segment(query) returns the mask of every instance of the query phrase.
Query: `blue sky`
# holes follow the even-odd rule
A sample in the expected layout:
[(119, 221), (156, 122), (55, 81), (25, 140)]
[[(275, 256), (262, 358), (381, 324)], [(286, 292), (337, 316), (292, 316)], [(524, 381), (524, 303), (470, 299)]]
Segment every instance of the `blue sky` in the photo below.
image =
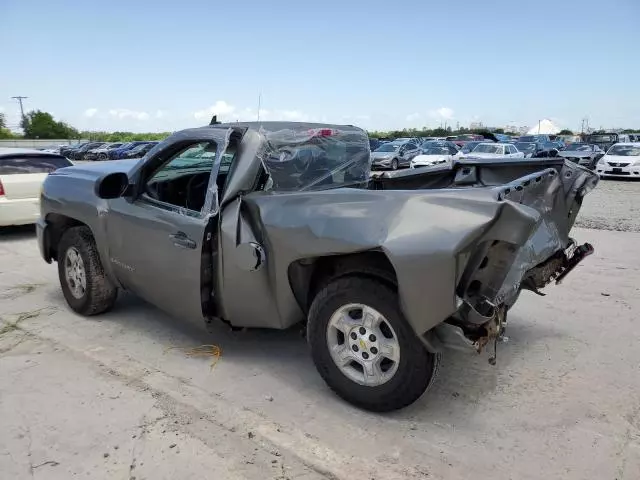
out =
[(0, 62), (0, 108), (14, 124), (20, 113), (11, 95), (25, 95), (27, 109), (43, 109), (81, 129), (164, 131), (205, 124), (215, 110), (223, 120), (255, 119), (261, 91), (263, 119), (312, 120), (354, 124), (373, 129), (467, 124), (476, 120), (495, 127), (510, 124), (534, 126), (540, 118), (551, 118), (561, 126), (577, 129), (586, 115), (592, 127), (640, 127), (640, 0), (543, 0), (520, 2), (510, 0), (429, 2), (425, 0), (369, 1), (324, 0), (319, 2), (246, 0), (241, 2), (204, 0), (157, 1), (111, 0), (0, 0), (0, 43), (3, 53)]

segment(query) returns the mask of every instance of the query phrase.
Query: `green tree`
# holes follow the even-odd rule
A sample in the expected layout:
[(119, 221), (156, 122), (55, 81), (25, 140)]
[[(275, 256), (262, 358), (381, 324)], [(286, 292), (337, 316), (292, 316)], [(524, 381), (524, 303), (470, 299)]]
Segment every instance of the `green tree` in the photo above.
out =
[(76, 138), (80, 135), (76, 129), (63, 122), (59, 122), (54, 120), (53, 116), (49, 113), (38, 110), (27, 113), (21, 123), (23, 129), (25, 138), (54, 139), (65, 139)]
[(7, 127), (6, 121), (6, 117), (4, 113), (0, 112), (0, 139), (8, 139), (15, 138), (18, 136), (14, 134)]
[(563, 129), (557, 134), (560, 135), (568, 135), (566, 136), (574, 135), (574, 133), (572, 131), (567, 129)]

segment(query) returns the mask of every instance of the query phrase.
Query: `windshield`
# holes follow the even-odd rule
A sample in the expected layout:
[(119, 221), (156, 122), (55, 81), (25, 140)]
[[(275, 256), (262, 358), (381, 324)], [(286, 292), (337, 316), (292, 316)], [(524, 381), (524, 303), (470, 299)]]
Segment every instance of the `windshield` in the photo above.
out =
[(617, 141), (617, 135), (613, 134), (601, 134), (597, 135), (590, 135), (588, 138), (588, 142), (593, 143), (600, 143), (613, 142)]
[(609, 150), (606, 155), (615, 156), (640, 156), (640, 146), (626, 145), (613, 145)]
[(521, 142), (536, 142), (537, 140), (538, 139), (534, 136), (523, 136), (519, 138), (520, 143)]
[(333, 127), (316, 124), (284, 124), (278, 123), (271, 128), (280, 128), (269, 132), (263, 126), (259, 129), (265, 140), (258, 155), (270, 176), (270, 184), (265, 188), (281, 191), (300, 191), (351, 186), (362, 186), (368, 182), (371, 165), (370, 149), (366, 132), (356, 127), (348, 126)]
[(581, 143), (573, 143), (575, 144), (570, 144), (564, 149), (567, 151), (592, 151), (592, 146), (587, 144)]
[(374, 151), (377, 152), (394, 152), (399, 149), (400, 145), (391, 143), (388, 143), (381, 146)]
[(479, 144), (474, 148), (472, 152), (475, 153), (482, 153), (497, 154), (501, 153), (501, 147), (496, 145), (486, 144)]
[(463, 153), (469, 153), (481, 142), (474, 141), (472, 142), (468, 142), (465, 144), (463, 146), (460, 151)]
[(517, 142), (516, 144), (515, 142), (515, 147), (520, 151), (526, 153), (531, 151), (535, 151), (536, 147), (536, 144), (531, 142)]
[(442, 140), (430, 140), (423, 142), (420, 146), (420, 148), (424, 150), (431, 147), (436, 146), (446, 146), (446, 144), (444, 144)]
[(449, 149), (444, 146), (431, 146), (423, 150), (425, 151), (421, 154), (426, 155), (449, 155)]

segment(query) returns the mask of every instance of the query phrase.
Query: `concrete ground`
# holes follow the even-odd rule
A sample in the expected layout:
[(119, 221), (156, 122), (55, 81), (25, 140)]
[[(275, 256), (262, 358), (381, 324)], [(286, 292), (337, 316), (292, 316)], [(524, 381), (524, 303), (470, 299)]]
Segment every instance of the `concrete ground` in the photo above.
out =
[[(32, 229), (13, 229), (0, 234), (0, 478), (14, 479), (286, 479), (460, 479), (464, 478), (521, 479), (603, 479), (636, 480), (640, 477), (640, 335), (636, 315), (640, 309), (640, 233), (575, 228), (576, 240), (593, 242), (597, 250), (559, 286), (549, 286), (546, 298), (525, 293), (510, 314), (509, 343), (499, 345), (497, 367), (489, 366), (487, 357), (449, 351), (434, 387), (415, 404), (394, 414), (377, 415), (355, 409), (332, 394), (317, 374), (298, 331), (232, 333), (221, 326), (208, 334), (202, 326), (173, 319), (129, 295), (122, 296), (113, 312), (94, 318), (77, 317), (66, 306), (58, 285), (56, 267), (40, 260)], [(615, 182), (585, 201), (583, 222), (601, 216), (601, 199), (615, 191)], [(211, 369), (211, 358), (188, 356), (186, 351), (168, 347), (194, 347), (212, 343), (223, 349), (218, 363)]]

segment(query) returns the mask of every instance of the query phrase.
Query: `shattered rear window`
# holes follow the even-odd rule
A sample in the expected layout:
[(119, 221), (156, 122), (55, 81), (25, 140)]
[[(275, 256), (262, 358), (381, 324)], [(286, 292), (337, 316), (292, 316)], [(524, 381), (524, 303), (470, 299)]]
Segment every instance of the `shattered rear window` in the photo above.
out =
[(264, 136), (265, 141), (259, 156), (271, 179), (269, 189), (276, 191), (302, 191), (354, 186), (364, 186), (368, 183), (371, 164), (368, 134), (359, 128), (348, 126), (323, 126), (313, 127), (288, 128), (272, 131), (261, 128), (260, 133)]

